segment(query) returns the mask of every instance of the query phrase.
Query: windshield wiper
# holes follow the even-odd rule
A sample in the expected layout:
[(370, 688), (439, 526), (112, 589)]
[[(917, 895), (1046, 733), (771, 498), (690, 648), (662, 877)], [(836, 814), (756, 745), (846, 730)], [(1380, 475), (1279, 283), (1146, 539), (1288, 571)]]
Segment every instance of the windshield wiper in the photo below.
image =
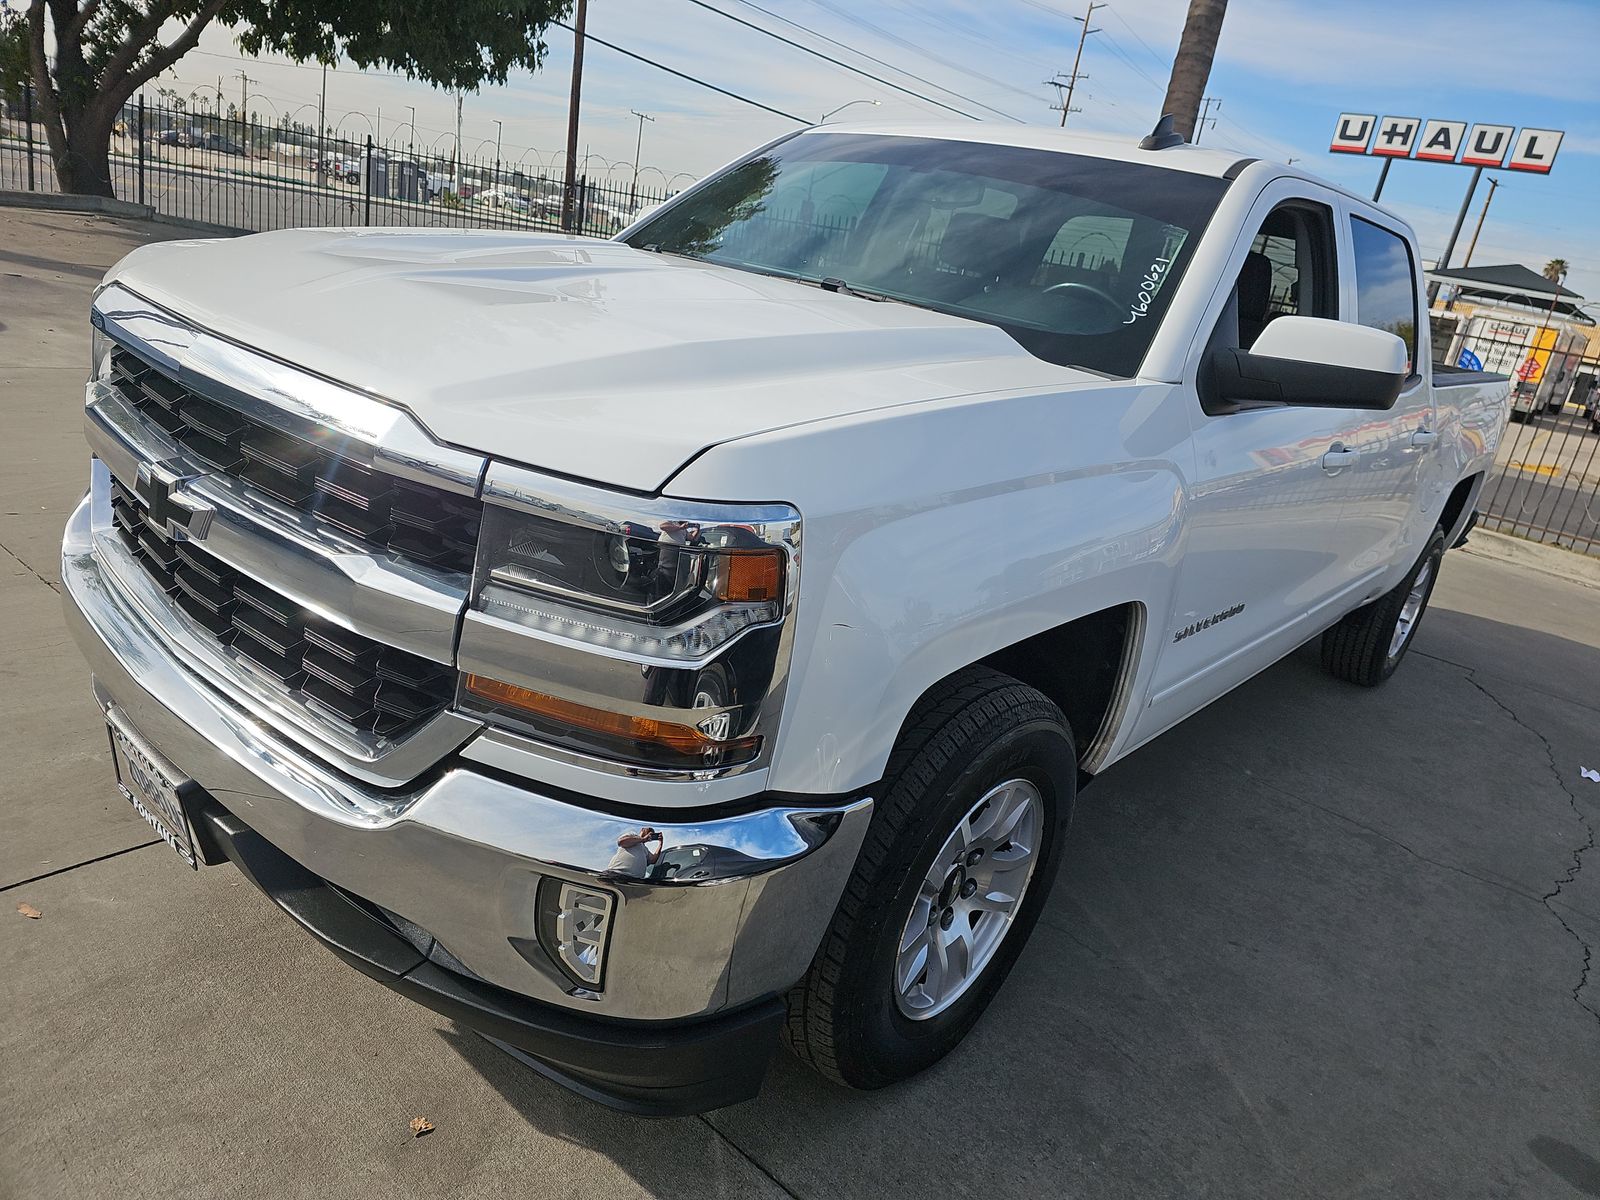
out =
[[(815, 286), (834, 293), (878, 302), (900, 303), (915, 307), (927, 307), (927, 306), (887, 293), (857, 288), (838, 278), (830, 277), (815, 282)], [(801, 278), (798, 282), (812, 282)]]

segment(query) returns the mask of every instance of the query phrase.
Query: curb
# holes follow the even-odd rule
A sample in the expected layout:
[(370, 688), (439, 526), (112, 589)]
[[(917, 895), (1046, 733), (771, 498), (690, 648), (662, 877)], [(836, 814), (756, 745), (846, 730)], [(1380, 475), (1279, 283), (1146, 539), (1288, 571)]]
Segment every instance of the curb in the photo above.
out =
[(0, 207), (5, 207), (109, 216), (146, 221), (220, 237), (242, 236), (253, 231), (239, 228), (161, 214), (153, 206), (117, 199), (99, 196), (0, 190)]
[(1471, 532), (1465, 551), (1477, 557), (1524, 569), (1532, 570), (1587, 587), (1600, 589), (1600, 557), (1565, 548), (1537, 542), (1479, 526)]

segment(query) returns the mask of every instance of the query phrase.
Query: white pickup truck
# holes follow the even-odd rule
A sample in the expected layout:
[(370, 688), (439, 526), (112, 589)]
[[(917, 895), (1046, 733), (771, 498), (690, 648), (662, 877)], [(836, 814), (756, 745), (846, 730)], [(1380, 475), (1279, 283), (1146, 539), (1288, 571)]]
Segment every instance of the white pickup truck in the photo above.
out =
[(92, 487), (66, 529), (62, 565), (71, 622), (91, 664), (121, 792), (191, 865), (232, 861), (313, 935), (353, 965), (591, 1097), (644, 1114), (693, 1112), (753, 1095), (780, 1038), (829, 1078), (867, 1089), (908, 1077), (956, 1046), (1001, 985), (1045, 903), (1080, 787), (1125, 755), (1317, 635), (1332, 675), (1364, 686), (1382, 682), (1407, 652), (1447, 547), (1463, 536), (1508, 417), (1504, 378), (1432, 371), (1415, 237), (1393, 214), (1300, 170), (1185, 145), (1162, 128), (1139, 144), (969, 125), (811, 129), (761, 147), (608, 240), (464, 230), (324, 229), (148, 246), (126, 257), (96, 293), (86, 415)]

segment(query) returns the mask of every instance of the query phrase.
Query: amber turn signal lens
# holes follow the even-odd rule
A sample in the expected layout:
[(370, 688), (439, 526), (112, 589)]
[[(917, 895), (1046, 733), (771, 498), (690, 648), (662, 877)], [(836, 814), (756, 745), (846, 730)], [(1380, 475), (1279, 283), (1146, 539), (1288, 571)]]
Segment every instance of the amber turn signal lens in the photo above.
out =
[(783, 555), (780, 549), (759, 551), (741, 551), (720, 555), (717, 562), (715, 581), (716, 598), (725, 602), (767, 602), (777, 600), (781, 594), (783, 579)]
[(648, 743), (671, 750), (686, 757), (700, 758), (709, 755), (737, 758), (744, 754), (752, 756), (759, 745), (759, 736), (720, 741), (712, 738), (693, 726), (604, 710), (475, 674), (467, 674), (463, 683), (468, 692), (499, 704), (543, 719), (608, 737)]

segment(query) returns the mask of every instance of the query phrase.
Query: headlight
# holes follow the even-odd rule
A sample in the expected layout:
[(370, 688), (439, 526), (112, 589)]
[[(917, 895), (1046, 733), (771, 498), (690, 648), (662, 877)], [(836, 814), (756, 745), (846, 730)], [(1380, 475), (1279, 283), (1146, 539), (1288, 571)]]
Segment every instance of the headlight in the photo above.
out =
[(770, 736), (787, 650), (786, 620), (797, 582), (799, 518), (788, 506), (736, 506), (651, 499), (636, 500), (494, 464), (485, 483), (485, 507), (471, 604), (460, 641), (461, 706), (548, 743), (603, 760), (620, 769), (716, 773), (755, 762)]

